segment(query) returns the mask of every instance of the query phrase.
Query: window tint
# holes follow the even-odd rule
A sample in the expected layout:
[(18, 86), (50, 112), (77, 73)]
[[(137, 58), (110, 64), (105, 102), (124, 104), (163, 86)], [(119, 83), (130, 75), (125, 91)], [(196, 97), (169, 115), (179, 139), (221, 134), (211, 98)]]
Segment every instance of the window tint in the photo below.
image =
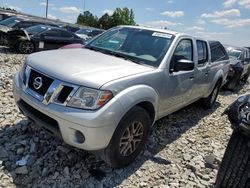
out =
[(71, 34), (66, 31), (60, 31), (60, 37), (67, 38), (72, 38), (72, 34)]
[(59, 32), (55, 30), (50, 30), (44, 33), (46, 35), (44, 36), (54, 37), (58, 37), (59, 36)]
[(198, 40), (200, 41), (197, 41), (198, 58), (198, 64), (201, 65), (206, 63), (208, 59), (208, 55), (207, 46), (206, 42), (202, 41)]
[(228, 59), (227, 55), (223, 47), (219, 46), (215, 46), (215, 47), (211, 49), (211, 61), (214, 62), (222, 60), (224, 60)]
[(187, 60), (193, 61), (193, 48), (192, 41), (189, 39), (185, 39), (181, 40), (176, 48), (171, 61), (170, 66), (170, 71), (173, 71), (174, 69), (175, 64), (180, 60), (184, 59)]

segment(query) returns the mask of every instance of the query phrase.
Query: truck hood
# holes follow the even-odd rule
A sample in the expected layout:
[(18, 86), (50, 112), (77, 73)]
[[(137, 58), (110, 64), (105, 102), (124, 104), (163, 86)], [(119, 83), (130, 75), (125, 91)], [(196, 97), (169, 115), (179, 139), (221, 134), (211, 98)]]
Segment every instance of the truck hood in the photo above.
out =
[(106, 83), (121, 78), (137, 74), (155, 70), (155, 68), (150, 67), (137, 64), (124, 59), (94, 51), (86, 49), (63, 49), (59, 50), (55, 50), (31, 54), (27, 59), (27, 64), (37, 70), (60, 80), (74, 84), (95, 88), (99, 88)]

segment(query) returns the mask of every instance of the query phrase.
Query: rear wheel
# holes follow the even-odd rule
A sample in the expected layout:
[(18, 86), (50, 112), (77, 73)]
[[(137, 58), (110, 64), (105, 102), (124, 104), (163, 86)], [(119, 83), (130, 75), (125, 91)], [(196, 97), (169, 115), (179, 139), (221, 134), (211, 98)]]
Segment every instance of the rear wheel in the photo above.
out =
[(250, 138), (246, 136), (240, 132), (234, 132), (232, 135), (221, 163), (220, 168), (217, 175), (216, 186), (216, 188), (228, 188), (235, 187), (249, 188), (250, 186)]
[(20, 43), (18, 48), (21, 53), (28, 54), (33, 53), (35, 50), (34, 44), (32, 42), (28, 41), (24, 41), (20, 42)]
[(135, 158), (139, 155), (145, 144), (149, 132), (150, 124), (150, 118), (147, 112), (143, 108), (136, 106), (130, 110), (122, 119), (116, 129), (110, 142), (108, 147), (105, 149), (102, 157), (111, 167), (118, 168), (125, 166), (134, 161)]
[(212, 92), (208, 97), (203, 99), (203, 104), (204, 104), (206, 108), (212, 108), (215, 103), (220, 90), (221, 84), (221, 82), (217, 82), (217, 83), (214, 88)]
[(247, 81), (249, 77), (250, 73), (247, 73), (247, 74), (243, 76), (242, 80), (243, 82), (247, 82)]

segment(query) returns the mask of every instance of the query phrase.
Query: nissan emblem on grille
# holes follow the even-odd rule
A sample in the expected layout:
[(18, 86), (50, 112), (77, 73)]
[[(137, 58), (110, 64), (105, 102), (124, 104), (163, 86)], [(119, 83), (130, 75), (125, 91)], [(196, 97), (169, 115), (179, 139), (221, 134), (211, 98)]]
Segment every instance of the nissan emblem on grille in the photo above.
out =
[(41, 88), (43, 83), (43, 81), (41, 77), (36, 77), (33, 82), (33, 87), (37, 90)]

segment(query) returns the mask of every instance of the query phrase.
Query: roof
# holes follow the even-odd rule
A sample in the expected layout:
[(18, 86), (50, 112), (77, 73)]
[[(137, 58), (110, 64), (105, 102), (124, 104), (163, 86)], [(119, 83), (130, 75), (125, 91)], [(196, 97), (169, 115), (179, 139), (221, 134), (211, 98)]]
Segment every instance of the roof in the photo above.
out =
[(160, 29), (148, 27), (142, 26), (131, 26), (125, 25), (121, 25), (117, 27), (123, 27), (132, 28), (141, 29), (154, 31), (159, 32), (166, 33), (174, 35), (181, 34), (181, 33), (175, 31), (164, 29)]

